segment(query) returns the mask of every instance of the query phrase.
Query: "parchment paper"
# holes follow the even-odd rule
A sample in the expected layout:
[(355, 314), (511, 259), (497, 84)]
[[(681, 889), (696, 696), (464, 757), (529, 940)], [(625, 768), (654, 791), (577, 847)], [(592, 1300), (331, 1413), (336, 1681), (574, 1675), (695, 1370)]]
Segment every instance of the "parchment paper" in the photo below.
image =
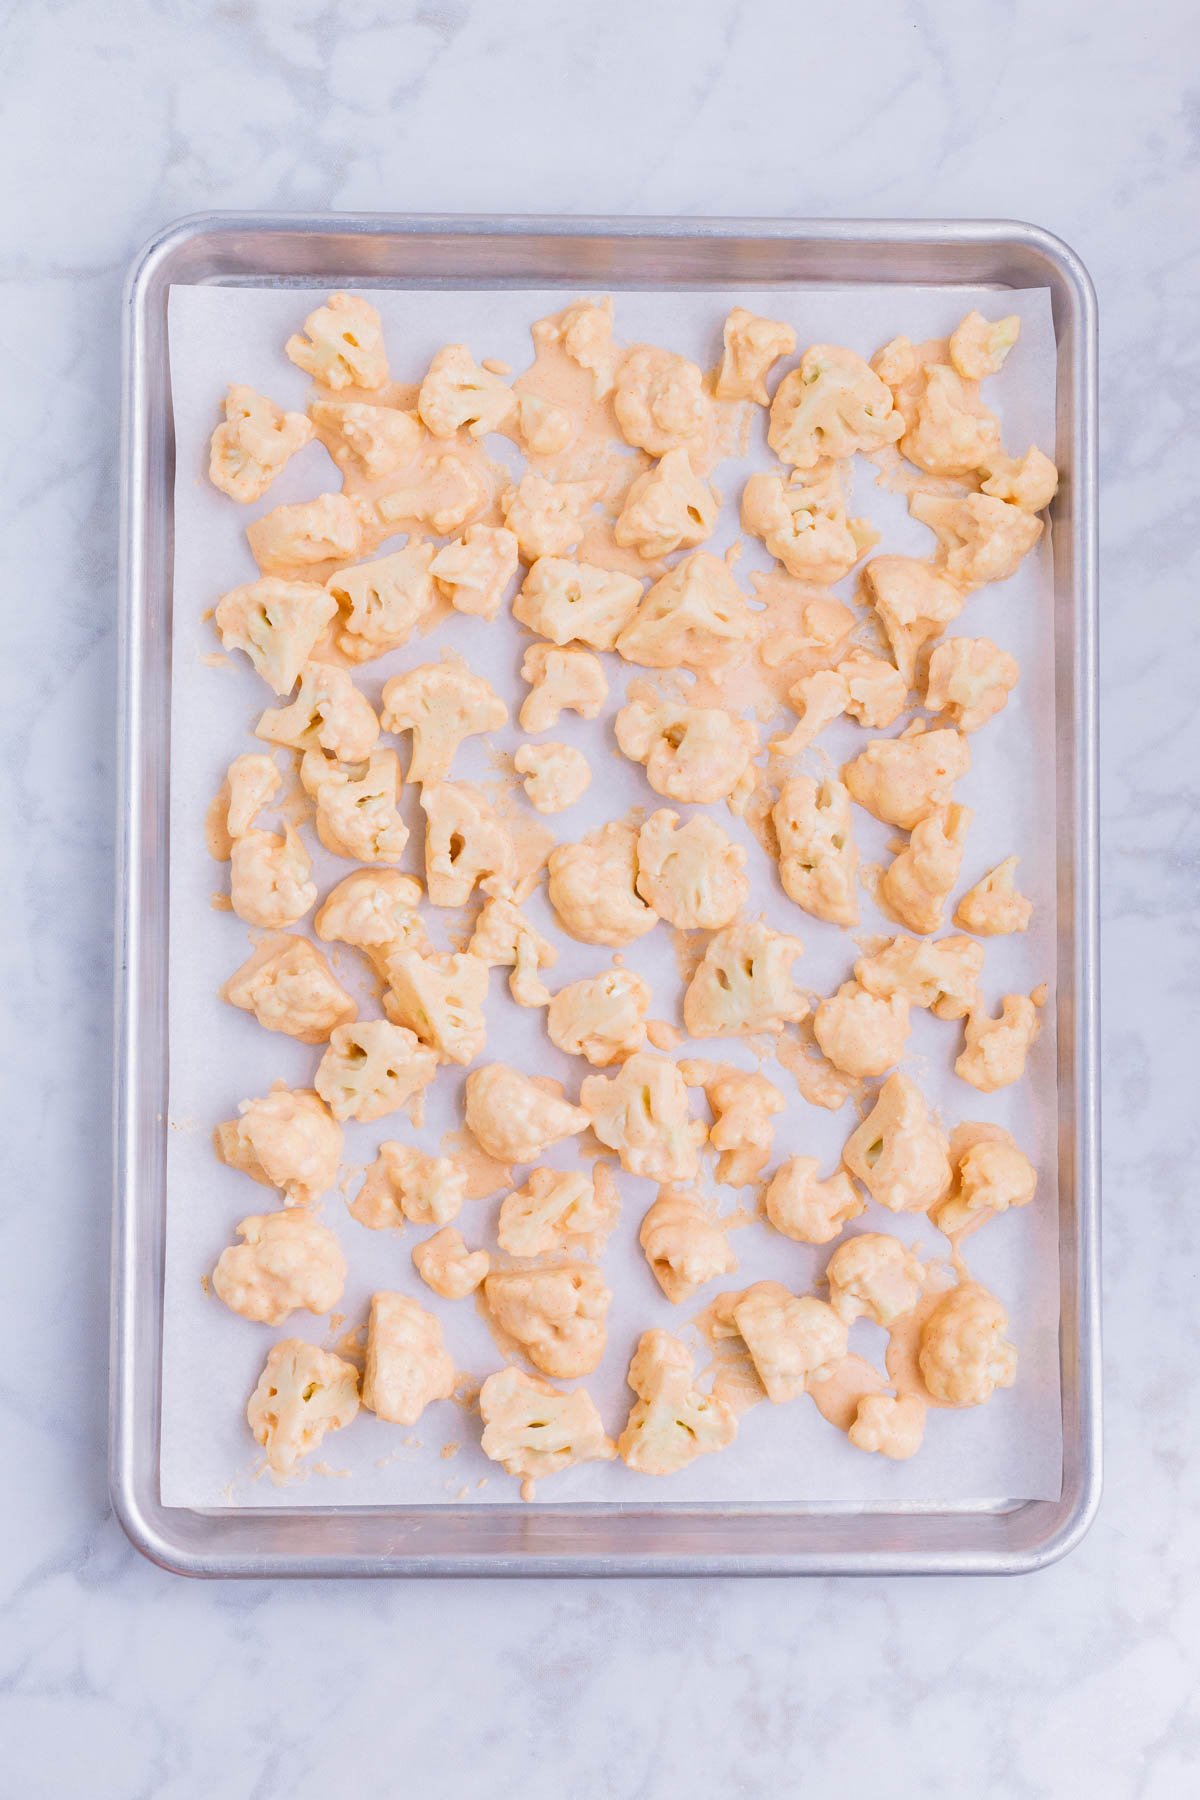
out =
[[(412, 1432), (361, 1413), (351, 1428), (330, 1435), (303, 1479), (278, 1487), (265, 1477), (243, 1411), (272, 1341), (293, 1334), (333, 1347), (380, 1288), (405, 1290), (440, 1315), (457, 1367), (481, 1379), (502, 1361), (473, 1301), (443, 1303), (416, 1276), (410, 1253), (427, 1229), (371, 1233), (350, 1217), (337, 1191), (323, 1205), (351, 1266), (340, 1325), (298, 1313), (276, 1332), (234, 1316), (201, 1285), (240, 1218), (275, 1206), (273, 1193), (216, 1161), (210, 1130), (277, 1079), (308, 1086), (320, 1055), (219, 1001), (216, 990), (249, 951), (247, 927), (210, 903), (229, 878), (204, 848), (204, 812), (233, 755), (259, 747), (252, 726), (272, 697), (244, 658), (223, 659), (207, 612), (224, 591), (257, 575), (243, 529), (264, 511), (338, 487), (339, 473), (317, 442), (298, 455), (260, 504), (239, 507), (206, 479), (208, 444), (228, 382), (244, 382), (301, 411), (310, 385), (281, 347), (327, 290), (183, 287), (171, 291), (169, 324), (176, 449), (170, 908), (170, 1109), (161, 1478), (164, 1503), (200, 1508), (513, 1502), (517, 1485), (480, 1453), (478, 1417), (450, 1401), (432, 1406)], [(1021, 1359), (1016, 1387), (973, 1412), (931, 1412), (924, 1450), (901, 1465), (859, 1453), (804, 1400), (750, 1411), (733, 1446), (664, 1481), (634, 1475), (619, 1462), (568, 1470), (540, 1487), (546, 1502), (799, 1503), (825, 1508), (970, 1507), (1058, 1495), (1061, 1483), (1054, 1010), (1055, 857), (1052, 573), (1048, 532), (1014, 578), (971, 598), (956, 630), (990, 637), (1019, 658), (1022, 680), (1004, 713), (971, 739), (972, 768), (955, 793), (975, 810), (958, 893), (1012, 851), (1036, 913), (1028, 935), (988, 940), (983, 983), (990, 1001), (1048, 982), (1052, 993), (1025, 1080), (996, 1096), (981, 1096), (951, 1073), (962, 1029), (918, 1011), (905, 1062), (949, 1127), (968, 1117), (1005, 1124), (1038, 1165), (1040, 1190), (1033, 1205), (990, 1222), (964, 1246), (973, 1274), (1002, 1297)], [(916, 340), (948, 333), (970, 307), (1022, 315), (1022, 336), (1002, 375), (984, 388), (1011, 452), (1054, 444), (1055, 354), (1048, 293), (867, 287), (617, 294), (616, 338), (659, 343), (713, 366), (727, 309), (739, 302), (792, 322), (799, 341), (848, 344), (867, 356), (898, 332)], [(740, 1270), (679, 1309), (662, 1297), (636, 1244), (652, 1184), (619, 1174), (624, 1215), (602, 1261), (614, 1297), (605, 1362), (586, 1383), (615, 1437), (629, 1409), (625, 1372), (639, 1332), (657, 1323), (694, 1341), (702, 1368), (708, 1351), (685, 1323), (718, 1290), (771, 1276), (802, 1292), (814, 1284), (831, 1250), (793, 1243), (759, 1223), (733, 1233)], [(530, 323), (567, 303), (569, 293), (376, 291), (395, 380), (418, 380), (438, 347), (457, 340), (520, 371), (531, 361)], [(376, 704), (384, 679), (454, 646), (500, 690), (514, 714), (526, 690), (517, 675), (527, 637), (503, 612), (495, 626), (454, 614), (427, 636), (360, 670), (361, 687)], [(552, 735), (586, 750), (595, 775), (583, 802), (550, 822), (565, 841), (636, 805), (664, 805), (616, 750), (610, 727), (626, 673), (606, 656), (612, 703), (595, 725), (566, 714)], [(794, 909), (753, 836), (722, 807), (715, 814), (747, 846), (753, 908), (807, 945), (796, 975), (805, 989), (827, 994), (849, 976), (856, 949), (849, 936)], [(515, 1007), (499, 970), (493, 973), (487, 1057), (562, 1079), (572, 1099), (587, 1068), (549, 1045), (541, 1013)], [(803, 1103), (789, 1075), (768, 1061), (762, 1069), (789, 1096), (770, 1165), (803, 1151), (831, 1169), (858, 1117), (852, 1104), (832, 1114)], [(882, 531), (882, 550), (928, 555), (933, 539), (856, 458), (853, 507)], [(672, 934), (660, 926), (623, 954), (654, 988), (653, 1016), (677, 1019), (681, 993)], [(715, 477), (726, 499), (715, 551), (737, 536), (736, 501), (750, 468), (773, 466), (758, 408), (748, 463), (721, 463)], [(610, 952), (575, 944), (557, 929), (541, 891), (527, 911), (561, 946), (551, 988), (609, 966)], [(430, 1093), (420, 1144), (431, 1151), (459, 1120), (463, 1070), (444, 1069)], [(894, 1217), (871, 1205), (851, 1230), (891, 1230), (930, 1254), (945, 1255), (946, 1242), (922, 1217)], [(411, 1137), (406, 1117), (346, 1128), (347, 1162), (364, 1167), (387, 1136)], [(467, 1204), (457, 1223), (470, 1246), (493, 1242), (499, 1198)], [(477, 739), (458, 754), (455, 777), (495, 780), (494, 755)], [(858, 727), (842, 721), (819, 740), (835, 764), (866, 741)], [(855, 809), (863, 861), (883, 860), (890, 832)], [(305, 827), (322, 895), (354, 865), (327, 855)], [(717, 1040), (678, 1051), (756, 1066), (739, 1040)], [(885, 1334), (859, 1323), (850, 1346), (878, 1362)], [(772, 565), (761, 546), (747, 540), (737, 576)], [(860, 932), (892, 931), (864, 894)], [(440, 948), (458, 915), (426, 908)], [(335, 966), (353, 988), (358, 958), (343, 948)], [(420, 874), (421, 832), (414, 828), (404, 866)], [(542, 1160), (569, 1167), (575, 1153), (568, 1142)], [(509, 752), (522, 740), (514, 723), (494, 743)], [(750, 1197), (720, 1189), (724, 1213)], [(420, 817), (412, 791), (403, 800), (410, 826)]]

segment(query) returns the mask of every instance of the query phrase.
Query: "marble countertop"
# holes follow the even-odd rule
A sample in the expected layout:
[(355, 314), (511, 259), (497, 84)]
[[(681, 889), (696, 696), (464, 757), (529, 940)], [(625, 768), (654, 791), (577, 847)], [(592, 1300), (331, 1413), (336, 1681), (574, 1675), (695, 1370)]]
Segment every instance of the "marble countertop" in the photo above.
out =
[[(0, 1505), (0, 1735), (7, 1791), (32, 1796), (319, 1796), (344, 1792), (348, 1752), (368, 1793), (663, 1796), (706, 1794), (1105, 1796), (1172, 1800), (1195, 1787), (1200, 1759), (1200, 1476), (1194, 1423), (1197, 1227), (1190, 1184), (1200, 1147), (1194, 1078), (1200, 733), (1196, 710), (1196, 351), (1200, 266), (1200, 105), (1190, 4), (1020, 0), (983, 12), (930, 1), (854, 0), (839, 9), (697, 0), (689, 9), (615, 0), (606, 9), (450, 0), (369, 9), (340, 0), (242, 0), (236, 5), (62, 1), (5, 11), (3, 314), (9, 425), (0, 442), (11, 667), (0, 725), (3, 877), (3, 1112), (9, 1199), (2, 1216), (6, 1336), (0, 1419), (10, 1470)], [(270, 208), (1021, 217), (1047, 225), (1080, 251), (1099, 287), (1103, 340), (1103, 626), (1107, 1490), (1098, 1523), (1066, 1562), (1020, 1581), (200, 1585), (180, 1582), (139, 1561), (108, 1514), (105, 1463), (118, 294), (127, 261), (154, 229), (195, 209)]]

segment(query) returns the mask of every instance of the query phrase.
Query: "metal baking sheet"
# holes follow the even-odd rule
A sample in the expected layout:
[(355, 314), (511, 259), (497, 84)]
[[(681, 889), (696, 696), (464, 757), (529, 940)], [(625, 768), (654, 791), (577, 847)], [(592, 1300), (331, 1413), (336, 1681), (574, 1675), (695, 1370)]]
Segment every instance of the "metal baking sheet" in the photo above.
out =
[[(136, 1542), (169, 1565), (206, 1573), (451, 1572), (750, 1570), (1028, 1567), (1061, 1551), (1084, 1527), (1096, 1495), (1094, 1369), (1091, 1004), (1091, 840), (1090, 611), (1091, 304), (1086, 278), (1064, 249), (1025, 227), (707, 225), (689, 227), (465, 221), (251, 221), (229, 218), (181, 226), (147, 251), (131, 279), (126, 586), (130, 850), (153, 843), (153, 859), (126, 858), (126, 1000), (119, 1060), (114, 1390), (114, 1499)], [(793, 1506), (590, 1506), (521, 1508), (307, 1508), (301, 1513), (205, 1514), (160, 1504), (156, 1490), (165, 1092), (148, 1118), (152, 1074), (165, 1086), (166, 701), (169, 673), (171, 428), (165, 340), (165, 293), (172, 283), (234, 282), (479, 287), (685, 287), (890, 281), (1050, 287), (1059, 353), (1058, 457), (1066, 479), (1054, 516), (1059, 762), (1060, 853), (1059, 1044), (1064, 1482), (1061, 1498), (982, 1510), (835, 1511)], [(135, 1287), (126, 1257), (154, 1229), (154, 1258), (138, 1257)], [(158, 882), (157, 931), (138, 925)]]

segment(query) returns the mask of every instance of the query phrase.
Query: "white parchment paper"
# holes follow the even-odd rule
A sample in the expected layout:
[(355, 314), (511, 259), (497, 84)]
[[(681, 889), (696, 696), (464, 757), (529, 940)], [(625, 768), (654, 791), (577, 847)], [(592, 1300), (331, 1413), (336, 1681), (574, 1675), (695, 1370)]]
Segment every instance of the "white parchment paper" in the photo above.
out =
[[(247, 927), (210, 903), (228, 879), (204, 848), (204, 812), (233, 755), (259, 747), (252, 726), (271, 696), (244, 658), (223, 659), (207, 612), (225, 590), (258, 574), (244, 537), (246, 523), (276, 506), (338, 487), (339, 473), (316, 442), (297, 456), (260, 504), (239, 508), (209, 484), (207, 444), (228, 382), (247, 382), (285, 406), (304, 409), (309, 384), (281, 347), (326, 290), (180, 287), (170, 294), (169, 330), (176, 445), (170, 908), (170, 1098), (161, 1474), (163, 1503), (199, 1508), (512, 1502), (517, 1486), (478, 1450), (479, 1418), (447, 1401), (429, 1408), (414, 1432), (380, 1422), (364, 1410), (350, 1429), (331, 1435), (302, 1480), (278, 1487), (265, 1478), (243, 1412), (272, 1340), (295, 1334), (332, 1347), (380, 1288), (405, 1290), (439, 1314), (458, 1368), (481, 1378), (502, 1361), (473, 1302), (442, 1302), (416, 1277), (410, 1251), (428, 1231), (370, 1232), (351, 1219), (336, 1191), (323, 1206), (350, 1263), (340, 1326), (299, 1313), (276, 1332), (235, 1317), (201, 1285), (241, 1217), (273, 1207), (271, 1192), (217, 1162), (210, 1130), (277, 1079), (308, 1086), (320, 1055), (219, 1001), (216, 990), (249, 951)], [(974, 1412), (931, 1412), (924, 1450), (906, 1465), (860, 1454), (805, 1401), (749, 1412), (732, 1447), (663, 1482), (637, 1476), (618, 1462), (569, 1470), (540, 1488), (545, 1501), (792, 1503), (847, 1509), (985, 1505), (1058, 1495), (1061, 1486), (1054, 1008), (1055, 884), (1053, 593), (1048, 531), (1013, 580), (972, 597), (956, 629), (990, 637), (1019, 658), (1022, 681), (1004, 713), (971, 739), (972, 768), (955, 793), (975, 810), (959, 892), (1012, 851), (1021, 854), (1020, 885), (1036, 904), (1027, 935), (989, 940), (983, 981), (990, 1001), (1048, 982), (1052, 998), (1023, 1083), (984, 1097), (952, 1075), (962, 1029), (916, 1011), (906, 1063), (949, 1127), (971, 1117), (1006, 1125), (1038, 1164), (1035, 1204), (989, 1223), (965, 1245), (972, 1273), (1002, 1297), (1021, 1359), (1016, 1387)], [(893, 287), (619, 293), (617, 339), (661, 343), (712, 367), (727, 309), (742, 303), (793, 323), (799, 342), (845, 343), (867, 355), (899, 332), (915, 340), (948, 333), (970, 307), (1021, 314), (1023, 334), (1002, 375), (985, 389), (1011, 451), (1054, 446), (1055, 350), (1048, 293)], [(733, 1233), (740, 1270), (680, 1309), (665, 1302), (636, 1244), (652, 1184), (619, 1174), (624, 1213), (602, 1262), (614, 1296), (605, 1362), (586, 1383), (615, 1437), (631, 1402), (624, 1375), (639, 1333), (655, 1323), (695, 1340), (701, 1368), (708, 1353), (685, 1323), (716, 1290), (770, 1276), (802, 1291), (816, 1282), (831, 1249), (795, 1244), (759, 1223)], [(557, 292), (376, 291), (395, 380), (418, 380), (438, 347), (457, 340), (520, 371), (531, 361), (530, 324), (571, 298)], [(551, 736), (586, 750), (595, 775), (584, 801), (550, 822), (565, 841), (636, 805), (663, 805), (615, 748), (610, 727), (628, 673), (605, 657), (612, 703), (594, 725), (566, 714)], [(387, 677), (454, 646), (499, 689), (515, 715), (526, 689), (517, 676), (527, 637), (504, 613), (493, 626), (454, 613), (433, 632), (359, 672), (373, 703)], [(796, 975), (804, 988), (826, 994), (849, 976), (856, 949), (848, 934), (794, 909), (753, 836), (720, 807), (720, 822), (747, 845), (754, 908), (807, 945)], [(541, 1013), (515, 1007), (499, 970), (493, 976), (487, 1056), (563, 1080), (572, 1099), (587, 1068), (548, 1043)], [(765, 1064), (791, 1102), (778, 1122), (773, 1164), (802, 1151), (833, 1167), (858, 1114), (823, 1112), (801, 1101), (787, 1072)], [(882, 550), (928, 555), (932, 537), (856, 458), (853, 506), (882, 532)], [(681, 994), (672, 934), (659, 927), (623, 955), (654, 987), (653, 1016), (677, 1019)], [(606, 968), (611, 953), (567, 940), (539, 891), (527, 911), (562, 946), (551, 987)], [(737, 537), (736, 501), (750, 468), (774, 466), (758, 416), (747, 463), (721, 463), (715, 477), (726, 498), (714, 551)], [(420, 1144), (431, 1151), (460, 1120), (463, 1071), (444, 1069), (430, 1093)], [(945, 1240), (922, 1218), (892, 1217), (871, 1205), (851, 1230), (893, 1230), (929, 1254), (945, 1254)], [(406, 1117), (347, 1127), (347, 1162), (366, 1166), (386, 1136), (412, 1137)], [(470, 1245), (493, 1243), (499, 1199), (468, 1203), (457, 1223)], [(456, 778), (495, 779), (489, 747), (472, 739), (455, 761)], [(819, 746), (838, 763), (866, 740), (845, 721), (824, 732)], [(888, 831), (855, 809), (863, 861), (884, 860)], [(326, 854), (305, 829), (322, 895), (353, 866)], [(679, 1051), (756, 1066), (738, 1040), (717, 1040)], [(884, 1333), (859, 1323), (850, 1347), (878, 1361)], [(748, 540), (737, 573), (772, 566), (762, 547)], [(441, 948), (458, 915), (426, 909)], [(864, 894), (861, 932), (891, 932)], [(404, 866), (420, 874), (421, 832), (415, 827)], [(356, 956), (343, 949), (335, 966), (353, 988)], [(496, 736), (495, 748), (512, 751), (522, 739), (514, 724)], [(403, 802), (411, 826), (421, 819), (411, 791)], [(570, 1143), (543, 1160), (568, 1167)], [(739, 1197), (722, 1188), (722, 1211), (733, 1211)]]

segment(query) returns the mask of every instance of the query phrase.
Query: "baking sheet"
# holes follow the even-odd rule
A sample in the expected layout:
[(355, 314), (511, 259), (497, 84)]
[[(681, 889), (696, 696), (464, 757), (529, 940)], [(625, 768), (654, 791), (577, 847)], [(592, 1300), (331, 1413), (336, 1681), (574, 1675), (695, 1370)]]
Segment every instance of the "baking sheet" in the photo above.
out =
[[(361, 1413), (351, 1429), (328, 1437), (305, 1479), (279, 1487), (264, 1479), (242, 1410), (272, 1340), (290, 1334), (332, 1345), (381, 1287), (405, 1290), (439, 1313), (459, 1369), (481, 1378), (502, 1360), (471, 1302), (443, 1303), (415, 1276), (410, 1249), (427, 1232), (371, 1233), (352, 1220), (335, 1193), (324, 1204), (351, 1266), (339, 1327), (301, 1313), (274, 1332), (239, 1319), (206, 1293), (201, 1281), (245, 1214), (271, 1209), (271, 1194), (215, 1161), (210, 1128), (276, 1079), (306, 1086), (320, 1056), (218, 1001), (217, 987), (247, 954), (247, 927), (209, 901), (228, 879), (204, 848), (203, 814), (233, 755), (257, 746), (251, 731), (268, 695), (244, 659), (212, 662), (218, 646), (204, 615), (223, 591), (256, 575), (243, 527), (274, 506), (336, 487), (340, 477), (319, 444), (304, 450), (257, 506), (237, 508), (206, 481), (207, 444), (227, 382), (246, 381), (288, 406), (303, 408), (309, 384), (281, 347), (326, 289), (173, 288), (169, 322), (176, 449), (170, 956), (170, 1109), (161, 1472), (163, 1503), (198, 1508), (512, 1502), (517, 1487), (478, 1451), (478, 1418), (447, 1402), (431, 1407), (413, 1432)], [(973, 1413), (931, 1413), (925, 1448), (909, 1465), (862, 1456), (803, 1402), (746, 1414), (735, 1446), (659, 1483), (613, 1464), (568, 1470), (540, 1490), (552, 1502), (801, 1504), (819, 1508), (976, 1507), (1057, 1496), (1061, 1487), (1054, 1009), (1048, 1004), (1025, 1082), (1002, 1094), (979, 1096), (950, 1073), (961, 1029), (916, 1012), (906, 1063), (950, 1126), (968, 1116), (1006, 1125), (1039, 1165), (1035, 1205), (988, 1225), (966, 1243), (971, 1271), (1003, 1298), (1022, 1359), (1016, 1387)], [(975, 809), (961, 887), (1014, 850), (1036, 915), (1028, 935), (988, 941), (984, 983), (990, 1001), (1055, 979), (1053, 594), (1048, 533), (1012, 581), (972, 597), (958, 629), (992, 637), (1020, 659), (1023, 679), (1005, 712), (972, 740), (972, 768), (955, 795)], [(994, 314), (996, 291), (891, 287), (778, 289), (619, 294), (617, 338), (660, 342), (711, 366), (728, 307), (742, 302), (791, 321), (801, 342), (844, 342), (867, 354), (898, 331), (915, 339), (947, 333), (973, 303)], [(614, 1295), (605, 1363), (585, 1382), (615, 1436), (632, 1399), (623, 1379), (638, 1333), (654, 1323), (676, 1331), (715, 1290), (771, 1276), (801, 1291), (813, 1285), (831, 1249), (794, 1244), (759, 1224), (734, 1233), (739, 1272), (673, 1309), (655, 1285), (635, 1240), (653, 1185), (620, 1174), (624, 1213), (602, 1262)], [(395, 379), (419, 379), (435, 349), (453, 340), (522, 369), (530, 360), (529, 324), (566, 303), (562, 291), (377, 291)], [(1054, 443), (1055, 347), (1047, 292), (1005, 290), (1001, 305), (1023, 318), (1021, 344), (988, 392), (1011, 450)], [(552, 734), (587, 751), (596, 776), (585, 800), (551, 822), (561, 838), (574, 838), (632, 805), (661, 805), (611, 742), (611, 722), (627, 672), (605, 658), (612, 694), (605, 718), (592, 726), (566, 715)], [(518, 708), (524, 632), (453, 615), (433, 632), (359, 672), (373, 701), (387, 676), (455, 647)], [(756, 909), (806, 942), (800, 985), (826, 993), (848, 976), (856, 949), (846, 933), (796, 913), (750, 833), (719, 808), (722, 823), (747, 845)], [(501, 974), (493, 976), (487, 1055), (563, 1079), (573, 1097), (585, 1068), (548, 1044), (541, 1014), (513, 1007)], [(858, 1115), (805, 1106), (785, 1073), (763, 1066), (793, 1102), (778, 1122), (773, 1162), (801, 1151), (831, 1167)], [(856, 458), (853, 510), (873, 520), (886, 550), (927, 554), (930, 536)], [(623, 953), (655, 990), (654, 1016), (675, 1017), (680, 989), (672, 935), (660, 928)], [(539, 894), (527, 910), (561, 947), (552, 987), (606, 967), (611, 954), (566, 940)], [(460, 1119), (461, 1071), (444, 1070), (431, 1092), (419, 1143), (431, 1150)], [(947, 1247), (930, 1225), (868, 1207), (852, 1230), (891, 1229), (932, 1255)], [(347, 1162), (365, 1166), (385, 1136), (411, 1136), (404, 1116), (347, 1129)], [(733, 502), (749, 469), (770, 464), (757, 418), (748, 463), (723, 462), (715, 479)], [(457, 1223), (470, 1244), (493, 1241), (498, 1198), (468, 1203)], [(463, 746), (453, 774), (485, 782), (496, 778), (490, 750), (476, 739)], [(881, 859), (889, 831), (855, 810), (864, 861)], [(865, 739), (846, 722), (823, 733), (820, 746), (837, 762)], [(322, 894), (350, 869), (307, 836)], [(737, 1039), (694, 1049), (694, 1053), (755, 1066)], [(860, 1322), (850, 1346), (877, 1359), (884, 1334)], [(772, 566), (761, 547), (747, 540), (739, 572)], [(726, 505), (713, 550), (736, 537), (736, 505)], [(889, 931), (864, 894), (861, 932)], [(429, 909), (437, 942), (457, 916)], [(415, 831), (405, 864), (419, 873), (420, 833)], [(574, 1154), (566, 1144), (542, 1160), (566, 1167)], [(510, 751), (521, 739), (514, 725), (494, 738)], [(350, 986), (355, 957), (344, 950), (338, 971)], [(738, 1197), (722, 1188), (722, 1211), (734, 1211)]]

